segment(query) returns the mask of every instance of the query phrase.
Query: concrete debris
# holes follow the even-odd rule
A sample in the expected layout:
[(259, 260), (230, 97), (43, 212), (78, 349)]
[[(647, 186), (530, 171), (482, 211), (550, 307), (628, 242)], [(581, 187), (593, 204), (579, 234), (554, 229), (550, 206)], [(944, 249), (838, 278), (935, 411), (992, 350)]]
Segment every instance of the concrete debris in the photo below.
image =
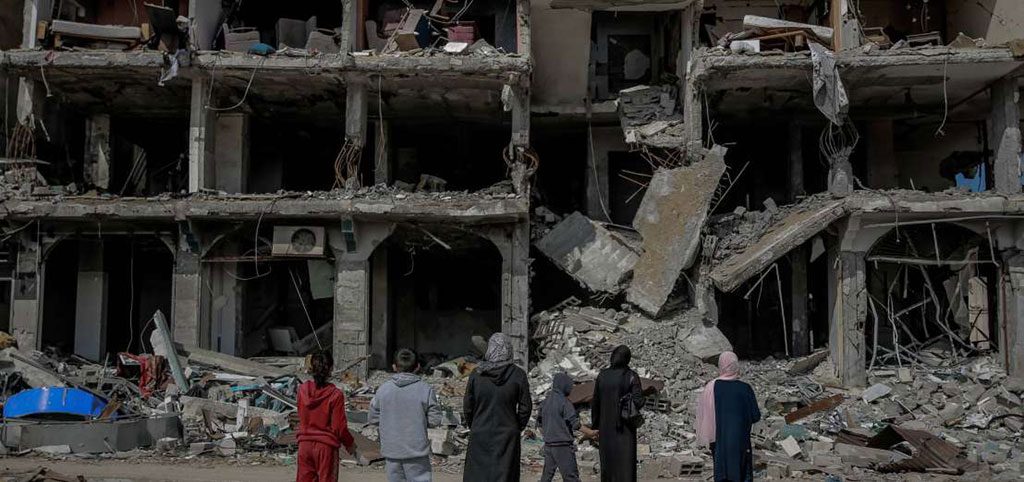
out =
[(871, 403), (891, 393), (892, 389), (888, 385), (882, 384), (875, 384), (863, 391), (861, 395), (862, 399), (867, 403)]
[(626, 237), (608, 229), (576, 212), (564, 219), (535, 244), (538, 249), (568, 274), (592, 291), (618, 293), (623, 289), (639, 257), (637, 248)]
[(692, 266), (698, 253), (704, 221), (720, 180), (725, 171), (724, 157), (726, 149), (719, 145), (705, 152), (702, 159), (689, 166), (656, 171), (637, 212), (633, 225), (643, 238), (644, 251), (634, 269), (632, 281), (627, 291), (627, 300), (651, 316), (656, 316), (660, 313), (683, 270)]
[(754, 15), (745, 15), (743, 19), (743, 25), (744, 29), (751, 30), (760, 35), (791, 31), (807, 31), (812, 33), (822, 42), (828, 44), (832, 43), (833, 33), (833, 29), (828, 27), (789, 21)]
[(722, 332), (715, 326), (706, 324), (702, 322), (680, 328), (677, 337), (688, 352), (700, 359), (710, 361), (717, 360), (717, 356), (723, 352), (728, 351), (732, 351), (732, 345)]

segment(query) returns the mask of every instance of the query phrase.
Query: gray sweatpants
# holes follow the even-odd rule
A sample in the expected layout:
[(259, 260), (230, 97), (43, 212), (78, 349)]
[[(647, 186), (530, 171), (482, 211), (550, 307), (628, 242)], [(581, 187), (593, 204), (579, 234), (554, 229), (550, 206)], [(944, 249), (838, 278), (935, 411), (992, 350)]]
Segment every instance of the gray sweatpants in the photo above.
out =
[(563, 482), (579, 482), (580, 480), (576, 457), (576, 448), (572, 445), (565, 446), (545, 446), (543, 450), (545, 455), (543, 472), (540, 482), (549, 482), (553, 479), (556, 468), (561, 475)]
[(429, 455), (423, 457), (408, 459), (386, 459), (386, 468), (387, 480), (390, 482), (429, 482), (432, 480), (431, 469), (431, 463)]

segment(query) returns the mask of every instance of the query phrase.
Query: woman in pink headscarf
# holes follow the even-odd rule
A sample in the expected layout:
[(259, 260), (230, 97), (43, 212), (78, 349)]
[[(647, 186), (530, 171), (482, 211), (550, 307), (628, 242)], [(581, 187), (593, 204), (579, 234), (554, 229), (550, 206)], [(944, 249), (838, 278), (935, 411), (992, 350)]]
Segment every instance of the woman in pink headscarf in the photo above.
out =
[(753, 480), (753, 461), (750, 436), (751, 426), (759, 420), (761, 416), (753, 390), (748, 384), (739, 380), (740, 373), (738, 357), (732, 352), (723, 352), (718, 358), (719, 376), (707, 384), (697, 399), (696, 424), (697, 441), (699, 445), (709, 445), (714, 458), (714, 482), (747, 482)]

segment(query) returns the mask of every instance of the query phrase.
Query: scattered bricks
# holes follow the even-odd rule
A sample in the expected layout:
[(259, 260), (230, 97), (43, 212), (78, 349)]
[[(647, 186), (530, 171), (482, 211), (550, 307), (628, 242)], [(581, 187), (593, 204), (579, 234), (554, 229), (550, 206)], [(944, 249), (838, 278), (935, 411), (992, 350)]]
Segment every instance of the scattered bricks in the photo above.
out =
[(898, 378), (901, 383), (911, 383), (913, 380), (913, 373), (911, 367), (903, 367), (898, 369)]
[(790, 469), (789, 465), (773, 460), (767, 461), (766, 472), (766, 478), (771, 479), (786, 479), (790, 477)]
[(210, 442), (195, 442), (190, 444), (190, 448), (189, 451), (190, 455), (194, 456), (206, 453), (211, 452), (217, 448), (217, 444)]
[(799, 444), (796, 439), (791, 436), (783, 440), (778, 443), (781, 449), (791, 458), (795, 458), (799, 456), (802, 452)]
[(646, 397), (645, 402), (644, 409), (664, 413), (668, 413), (672, 411), (672, 401), (656, 396), (654, 397)]
[(810, 458), (811, 464), (817, 467), (825, 468), (832, 467), (840, 467), (843, 465), (842, 460), (839, 456), (829, 455), (812, 454)]
[(876, 400), (889, 394), (893, 390), (888, 385), (882, 384), (877, 384), (865, 389), (862, 393), (862, 399), (867, 403), (871, 403)]
[(449, 429), (445, 429), (437, 428), (435, 429), (428, 429), (428, 438), (431, 443), (431, 450), (434, 455), (447, 456), (455, 455), (457, 448), (453, 440), (453, 432)]
[(813, 455), (827, 455), (832, 453), (834, 445), (834, 442), (824, 441), (809, 441), (806, 445), (810, 454)]
[(669, 472), (672, 478), (681, 477), (687, 477), (695, 478), (703, 476), (704, 462), (702, 458), (695, 456), (674, 456), (669, 463)]

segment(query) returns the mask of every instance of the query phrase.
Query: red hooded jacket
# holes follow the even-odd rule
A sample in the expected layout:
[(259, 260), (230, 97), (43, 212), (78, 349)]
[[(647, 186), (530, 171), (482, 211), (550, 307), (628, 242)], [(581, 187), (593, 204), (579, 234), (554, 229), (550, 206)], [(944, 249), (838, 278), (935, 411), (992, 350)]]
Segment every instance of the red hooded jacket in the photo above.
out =
[(354, 440), (347, 428), (344, 395), (333, 383), (317, 389), (314, 381), (307, 381), (301, 385), (298, 391), (299, 430), (297, 436), (298, 442), (317, 442), (337, 448), (343, 445), (351, 454)]

